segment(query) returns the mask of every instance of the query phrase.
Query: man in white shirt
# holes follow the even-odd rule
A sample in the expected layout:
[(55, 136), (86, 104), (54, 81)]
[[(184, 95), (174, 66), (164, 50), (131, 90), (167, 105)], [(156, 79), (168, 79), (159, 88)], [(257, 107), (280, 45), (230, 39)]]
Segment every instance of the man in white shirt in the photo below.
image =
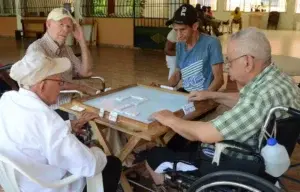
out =
[[(90, 120), (97, 118), (97, 114), (89, 113), (85, 113), (81, 118), (71, 121), (65, 121), (54, 111), (49, 106), (57, 101), (57, 98), (64, 83), (61, 76), (62, 73), (70, 69), (71, 65), (70, 60), (66, 58), (50, 58), (39, 52), (33, 52), (25, 55), (23, 59), (19, 61), (12, 66), (10, 74), (11, 78), (18, 82), (20, 87), (19, 91), (9, 91), (2, 95), (0, 102), (0, 153), (17, 163), (29, 173), (40, 180), (48, 182), (60, 180), (69, 174), (85, 177), (92, 177), (102, 172), (105, 191), (116, 190), (120, 176), (121, 168), (121, 162), (116, 158), (111, 156), (107, 158), (100, 148), (93, 145), (89, 148), (81, 143), (72, 132), (77, 132), (81, 131), (81, 127)], [(32, 182), (16, 171), (17, 182), (21, 191), (27, 192), (81, 192), (85, 186), (85, 179), (81, 179), (65, 187), (57, 189), (44, 188)]]
[(167, 38), (167, 40), (165, 46), (165, 50), (167, 66), (169, 68), (169, 72), (168, 79), (172, 76), (176, 69), (176, 44), (177, 40), (176, 33), (174, 29), (173, 29), (168, 33)]

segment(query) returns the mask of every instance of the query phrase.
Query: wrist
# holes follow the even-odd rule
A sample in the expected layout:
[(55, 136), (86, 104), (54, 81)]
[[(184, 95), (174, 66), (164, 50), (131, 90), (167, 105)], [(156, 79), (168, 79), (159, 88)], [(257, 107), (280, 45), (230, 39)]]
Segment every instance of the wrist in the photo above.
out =
[(87, 47), (85, 39), (83, 38), (84, 39), (80, 39), (78, 42), (81, 48), (83, 47)]

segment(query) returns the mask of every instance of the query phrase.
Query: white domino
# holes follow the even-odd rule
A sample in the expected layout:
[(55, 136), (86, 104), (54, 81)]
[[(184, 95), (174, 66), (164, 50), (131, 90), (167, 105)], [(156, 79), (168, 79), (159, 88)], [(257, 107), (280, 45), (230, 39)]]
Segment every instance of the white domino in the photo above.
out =
[(121, 111), (134, 105), (132, 104), (126, 104), (118, 108), (119, 111), (120, 109)]
[(72, 110), (76, 111), (81, 112), (85, 110), (86, 109), (77, 105), (75, 105), (71, 107), (71, 111)]
[(99, 115), (102, 119), (104, 116), (104, 110), (105, 112), (104, 108), (100, 108)]
[(122, 101), (129, 98), (129, 96), (125, 96), (123, 97), (117, 97), (116, 100), (118, 101)]
[(137, 96), (131, 96), (131, 98), (140, 100), (144, 100), (144, 98)]
[(185, 115), (189, 114), (190, 113), (195, 111), (195, 107), (193, 102), (191, 102), (187, 104), (182, 107), (183, 110)]
[(117, 121), (118, 113), (115, 111), (111, 111), (113, 112), (110, 112), (109, 116), (109, 120), (113, 122), (116, 122)]
[(133, 117), (135, 117), (139, 115), (139, 112), (125, 112), (126, 115)]
[(174, 91), (176, 89), (174, 87), (166, 86), (167, 85), (162, 85), (159, 87), (166, 89)]

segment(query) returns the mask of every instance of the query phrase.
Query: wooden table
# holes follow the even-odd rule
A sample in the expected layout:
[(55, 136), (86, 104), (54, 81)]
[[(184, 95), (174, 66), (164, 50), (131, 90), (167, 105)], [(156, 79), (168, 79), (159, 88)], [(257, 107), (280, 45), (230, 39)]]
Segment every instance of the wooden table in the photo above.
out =
[[(141, 123), (133, 121), (134, 120), (122, 116), (118, 117), (117, 122), (112, 122), (108, 120), (109, 112), (105, 112), (104, 117), (96, 119), (90, 122), (93, 132), (96, 136), (100, 143), (103, 147), (104, 151), (107, 155), (111, 155), (112, 151), (110, 145), (105, 138), (102, 130), (107, 127), (112, 129), (117, 130), (128, 135), (129, 139), (125, 146), (123, 148), (118, 156), (121, 161), (124, 162), (130, 153), (143, 141), (150, 142), (154, 142), (160, 145), (165, 145), (172, 137), (175, 133), (173, 131), (169, 131), (168, 127), (162, 125), (156, 121), (153, 122), (148, 125), (147, 129), (143, 128), (139, 129), (138, 125), (144, 126)], [(196, 110), (188, 115), (184, 115), (182, 108), (174, 113), (176, 116), (191, 120), (216, 108), (218, 104), (211, 100), (196, 102), (194, 103)], [(71, 110), (71, 107), (75, 105), (83, 106), (87, 111), (99, 113), (99, 109), (92, 107), (84, 105), (83, 102), (92, 99), (90, 98), (80, 100), (74, 100), (70, 103), (60, 106), (60, 109), (67, 112), (77, 116), (81, 114), (76, 111)], [(130, 186), (124, 173), (122, 173), (121, 178), (121, 183), (123, 188), (125, 192), (131, 192), (132, 190)], [(100, 98), (105, 96), (136, 85), (133, 85), (111, 90), (96, 96)], [(188, 94), (168, 90), (150, 86), (144, 86), (150, 89), (163, 91), (174, 94), (186, 95)]]

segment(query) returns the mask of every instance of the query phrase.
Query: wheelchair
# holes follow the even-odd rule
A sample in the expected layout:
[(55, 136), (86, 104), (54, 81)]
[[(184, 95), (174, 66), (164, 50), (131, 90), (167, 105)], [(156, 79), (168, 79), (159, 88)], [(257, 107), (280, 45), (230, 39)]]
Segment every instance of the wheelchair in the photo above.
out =
[[(173, 168), (165, 171), (165, 185), (183, 192), (249, 192), (247, 191), (256, 192), (276, 192), (283, 191), (284, 187), (281, 183), (279, 178), (273, 177), (265, 172), (265, 165), (263, 159), (259, 152), (266, 143), (262, 135), (266, 134), (270, 137), (275, 135), (278, 142), (286, 148), (290, 157), (299, 139), (300, 129), (299, 130), (300, 120), (300, 111), (292, 108), (278, 106), (271, 109), (268, 114), (264, 124), (261, 130), (261, 133), (259, 139), (259, 146), (257, 152), (251, 151), (248, 146), (237, 142), (229, 141), (223, 141), (216, 144), (216, 150), (218, 144), (226, 146), (226, 149), (246, 154), (250, 153), (257, 157), (257, 158), (252, 165), (245, 164), (245, 166), (234, 169), (235, 164), (227, 170), (211, 171), (207, 171), (206, 174), (201, 174), (201, 176), (185, 172), (176, 171), (176, 166), (180, 161), (174, 163)], [(290, 116), (284, 119), (276, 119), (275, 113), (280, 112), (278, 111), (284, 112)], [(262, 162), (260, 167), (258, 162)], [(223, 163), (220, 160), (220, 165)], [(256, 167), (256, 162), (258, 166)]]

